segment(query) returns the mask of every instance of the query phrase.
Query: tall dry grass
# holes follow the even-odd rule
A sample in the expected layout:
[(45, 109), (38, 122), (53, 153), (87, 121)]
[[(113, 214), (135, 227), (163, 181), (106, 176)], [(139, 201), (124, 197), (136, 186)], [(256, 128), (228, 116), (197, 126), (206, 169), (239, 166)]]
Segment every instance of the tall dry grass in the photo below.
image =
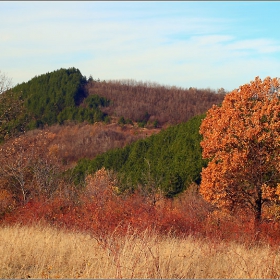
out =
[(34, 226), (1, 226), (0, 231), (0, 253), (1, 257), (0, 268), (0, 278), (139, 278), (278, 278), (280, 274), (280, 256), (277, 249), (273, 249), (268, 246), (251, 246), (234, 243), (212, 242), (202, 239), (198, 239), (191, 236), (179, 239), (171, 236), (162, 237), (151, 232), (138, 233), (129, 233), (123, 237), (119, 237), (113, 234), (107, 237), (95, 236), (84, 233), (65, 231), (46, 226), (38, 225)]

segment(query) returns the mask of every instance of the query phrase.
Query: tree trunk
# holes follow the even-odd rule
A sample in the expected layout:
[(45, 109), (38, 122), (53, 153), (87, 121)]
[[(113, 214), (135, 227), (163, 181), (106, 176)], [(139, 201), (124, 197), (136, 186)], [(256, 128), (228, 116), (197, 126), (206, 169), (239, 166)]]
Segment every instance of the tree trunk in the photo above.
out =
[(262, 216), (262, 192), (261, 188), (258, 188), (258, 196), (256, 200), (255, 201), (255, 213), (254, 228), (256, 236), (256, 240), (260, 239), (259, 238), (260, 233), (261, 229), (260, 227)]
[(27, 204), (26, 203), (27, 198), (27, 194), (23, 186), (21, 186), (21, 190), (23, 197), (23, 205)]

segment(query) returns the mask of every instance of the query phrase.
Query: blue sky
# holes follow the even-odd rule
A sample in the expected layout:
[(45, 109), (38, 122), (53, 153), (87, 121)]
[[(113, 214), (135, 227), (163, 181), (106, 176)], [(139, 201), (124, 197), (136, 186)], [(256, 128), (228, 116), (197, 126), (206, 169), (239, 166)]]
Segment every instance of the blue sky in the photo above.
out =
[(262, 77), (280, 77), (280, 35), (279, 31), (280, 21), (280, 2), (260, 1), (162, 1), (102, 1), (36, 1), (0, 1), (0, 70), (13, 80), (14, 84), (26, 82), (35, 76), (63, 68), (76, 67), (86, 76), (92, 75), (94, 79), (108, 80), (115, 79), (133, 79), (139, 81), (149, 81), (161, 84), (186, 88), (192, 87), (217, 89), (222, 87), (229, 91), (251, 81), (257, 76)]

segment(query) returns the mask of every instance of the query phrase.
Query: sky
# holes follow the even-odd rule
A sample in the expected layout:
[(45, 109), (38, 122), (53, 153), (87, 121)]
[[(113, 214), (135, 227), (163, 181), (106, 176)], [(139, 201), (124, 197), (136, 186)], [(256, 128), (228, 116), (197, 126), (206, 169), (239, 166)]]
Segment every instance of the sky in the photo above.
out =
[(138, 81), (147, 81), (169, 86), (205, 88), (216, 90), (220, 88), (230, 91), (253, 80), (257, 76), (263, 79), (268, 76), (273, 77), (280, 77), (280, 16), (280, 2), (273, 1), (132, 1), (0, 1), (0, 71), (12, 79), (14, 85), (28, 81), (34, 77), (63, 68), (75, 67), (79, 69), (84, 76), (102, 80), (132, 79)]

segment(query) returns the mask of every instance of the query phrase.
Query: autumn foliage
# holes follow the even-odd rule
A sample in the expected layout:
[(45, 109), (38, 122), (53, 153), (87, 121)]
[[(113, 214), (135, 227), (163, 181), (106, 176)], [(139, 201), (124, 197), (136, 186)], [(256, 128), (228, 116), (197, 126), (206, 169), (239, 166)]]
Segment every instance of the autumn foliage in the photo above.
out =
[[(38, 184), (34, 178), (34, 184), (26, 183), (25, 188), (28, 192), (27, 198), (24, 204), (14, 201), (12, 193), (3, 188), (0, 193), (1, 219), (1, 224), (18, 224), (27, 225), (41, 223), (60, 228), (64, 228), (88, 233), (99, 238), (104, 238), (111, 235), (125, 236), (128, 232), (144, 232), (149, 229), (162, 236), (171, 235), (181, 237), (188, 235), (200, 237), (206, 237), (214, 242), (221, 240), (236, 240), (250, 244), (255, 239), (254, 226), (252, 222), (252, 215), (241, 211), (235, 216), (223, 211), (217, 211), (198, 194), (198, 186), (194, 184), (177, 197), (170, 199), (158, 194), (155, 202), (154, 197), (140, 191), (132, 193), (119, 193), (117, 176), (113, 172), (102, 168), (95, 173), (87, 175), (85, 187), (79, 190), (72, 183), (58, 180), (54, 182), (55, 189), (52, 189), (51, 197), (43, 191), (38, 192)], [(278, 233), (280, 224), (276, 221), (272, 223), (262, 223), (262, 241), (274, 245), (280, 241)]]
[[(180, 122), (205, 109), (210, 104), (219, 103), (225, 94), (217, 95), (213, 92), (160, 87), (156, 85), (146, 85), (115, 82), (95, 82), (89, 85), (90, 96), (106, 92), (113, 103), (103, 110), (112, 115), (110, 123), (85, 123), (65, 122), (63, 126), (57, 125), (25, 132), (20, 136), (7, 138), (0, 146), (0, 224), (31, 224), (40, 222), (57, 227), (84, 231), (100, 238), (112, 235), (125, 236), (130, 232), (144, 232), (149, 229), (162, 236), (167, 235), (182, 237), (187, 235), (206, 237), (214, 243), (220, 240), (236, 240), (249, 243), (256, 239), (254, 220), (260, 221), (261, 235), (258, 239), (266, 243), (277, 245), (280, 241), (279, 231), (280, 207), (279, 199), (280, 193), (279, 137), (280, 123), (279, 80), (267, 78), (263, 81), (257, 78), (255, 80), (228, 94), (220, 107), (215, 105), (208, 112), (199, 130), (204, 139), (201, 143), (204, 158), (209, 160), (208, 165), (202, 172), (202, 181), (200, 186), (200, 177), (186, 176), (182, 181), (173, 171), (180, 171), (200, 172), (202, 160), (198, 130), (202, 116), (198, 116), (195, 123), (191, 122), (182, 133), (180, 127), (167, 129), (159, 135), (164, 142), (158, 141), (155, 135), (148, 141), (139, 141), (132, 155), (129, 167), (135, 170), (136, 162), (142, 160), (146, 164), (137, 169), (143, 180), (136, 183), (133, 188), (123, 188), (116, 169), (103, 165), (85, 172), (85, 179), (77, 183), (72, 168), (80, 158), (94, 159), (101, 154), (114, 148), (118, 148), (160, 132), (160, 128), (151, 125), (152, 121), (158, 120), (160, 124)], [(159, 163), (159, 171), (166, 176), (166, 165), (172, 174), (167, 179), (167, 189), (172, 191), (172, 195), (164, 195), (164, 189), (157, 188), (163, 179), (151, 176), (155, 169), (152, 163), (154, 157)], [(147, 119), (147, 126), (143, 128), (135, 125), (144, 115)], [(124, 104), (130, 104), (129, 109), (123, 112), (123, 118), (119, 118)], [(130, 102), (135, 96), (144, 102), (141, 106), (136, 102)], [(150, 157), (141, 152), (150, 146)], [(188, 152), (187, 147), (198, 152), (193, 156)], [(164, 111), (164, 105), (170, 103), (174, 106)], [(195, 107), (197, 102), (202, 104), (200, 108), (185, 110)], [(121, 165), (119, 158), (115, 157), (116, 166)], [(169, 102), (164, 103), (165, 97), (170, 93)], [(172, 184), (180, 190), (174, 194)], [(119, 95), (119, 104), (113, 100)], [(152, 141), (165, 144), (152, 145)], [(175, 95), (179, 98), (172, 104)], [(152, 111), (155, 103), (158, 110)], [(180, 114), (184, 111), (189, 111), (184, 115)], [(108, 155), (108, 162), (113, 162)]]
[(268, 77), (262, 81), (258, 76), (255, 80), (242, 86), (228, 94), (220, 107), (214, 105), (208, 112), (200, 128), (200, 132), (203, 136), (203, 140), (201, 143), (203, 150), (203, 157), (209, 159), (209, 164), (202, 172), (202, 182), (200, 188), (200, 192), (207, 201), (212, 203), (220, 208), (232, 211), (242, 208), (254, 213), (256, 222), (260, 221), (262, 217), (264, 206), (271, 205), (279, 202), (280, 162), (280, 103), (279, 99), (280, 95), (280, 80), (276, 78), (272, 79)]

